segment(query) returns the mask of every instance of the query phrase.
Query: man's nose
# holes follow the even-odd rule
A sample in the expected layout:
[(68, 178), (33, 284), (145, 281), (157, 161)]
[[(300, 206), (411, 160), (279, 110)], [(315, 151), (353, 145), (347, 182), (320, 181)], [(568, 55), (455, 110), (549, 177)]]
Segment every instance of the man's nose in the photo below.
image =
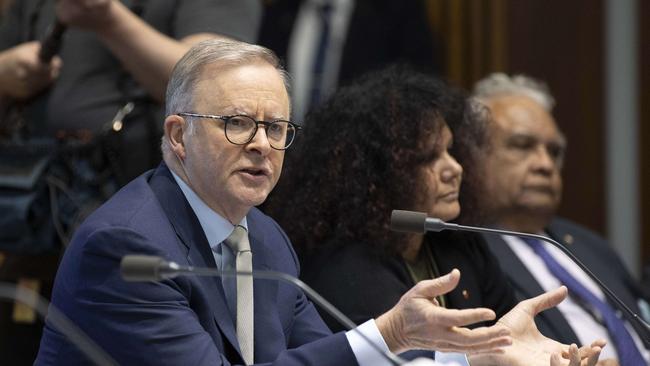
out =
[(556, 161), (550, 153), (547, 147), (543, 144), (539, 144), (535, 150), (533, 158), (534, 159), (533, 164), (534, 169), (540, 171), (551, 174), (556, 167)]
[(250, 151), (255, 151), (259, 153), (263, 156), (267, 155), (271, 152), (272, 148), (269, 141), (266, 133), (266, 129), (263, 125), (261, 126), (258, 125), (257, 131), (250, 142), (246, 145), (246, 149)]

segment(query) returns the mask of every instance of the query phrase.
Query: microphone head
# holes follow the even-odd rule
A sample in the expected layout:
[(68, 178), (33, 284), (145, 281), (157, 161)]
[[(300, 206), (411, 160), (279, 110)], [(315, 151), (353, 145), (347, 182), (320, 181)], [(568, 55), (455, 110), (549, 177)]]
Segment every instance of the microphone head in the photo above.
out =
[(168, 263), (162, 257), (147, 255), (125, 255), (122, 259), (120, 269), (122, 278), (126, 281), (132, 282), (145, 281), (156, 281), (160, 280), (164, 277), (161, 276), (160, 269)]
[(402, 232), (421, 233), (425, 233), (425, 224), (427, 217), (426, 213), (412, 211), (398, 210), (393, 210), (391, 214), (391, 220), (390, 229), (394, 231)]

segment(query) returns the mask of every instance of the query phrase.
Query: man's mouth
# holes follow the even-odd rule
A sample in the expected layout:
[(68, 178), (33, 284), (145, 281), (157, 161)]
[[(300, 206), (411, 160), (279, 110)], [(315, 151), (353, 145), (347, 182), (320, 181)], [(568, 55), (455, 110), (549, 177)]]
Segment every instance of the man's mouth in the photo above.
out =
[(268, 170), (260, 168), (244, 168), (239, 171), (250, 175), (256, 177), (268, 176), (271, 173)]
[(552, 195), (556, 194), (555, 193), (555, 191), (552, 186), (546, 185), (529, 185), (524, 187), (525, 190), (530, 191)]

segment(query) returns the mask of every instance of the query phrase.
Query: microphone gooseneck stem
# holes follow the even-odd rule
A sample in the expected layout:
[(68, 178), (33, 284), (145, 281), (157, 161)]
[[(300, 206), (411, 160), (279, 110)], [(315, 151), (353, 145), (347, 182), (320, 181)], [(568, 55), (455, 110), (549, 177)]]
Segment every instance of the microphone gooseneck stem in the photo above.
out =
[(564, 253), (586, 273), (604, 292), (621, 310), (625, 311), (628, 315), (648, 332), (644, 337), (647, 337), (650, 332), (650, 325), (635, 313), (612, 292), (604, 283), (565, 246), (558, 242), (548, 237), (541, 235), (518, 232), (496, 229), (468, 226), (443, 222), (444, 229), (468, 231), (484, 233), (508, 235), (512, 236), (533, 238), (547, 242), (558, 248)]
[(35, 310), (37, 314), (45, 320), (47, 315), (47, 320), (51, 323), (53, 327), (59, 331), (87, 357), (95, 364), (104, 366), (119, 365), (107, 353), (94, 342), (67, 317), (59, 310), (55, 307), (51, 305), (37, 293), (31, 290), (22, 288), (12, 284), (0, 283), (0, 299), (7, 299), (23, 303)]
[[(395, 365), (401, 365), (407, 362), (391, 352), (386, 352), (371, 340), (364, 334), (358, 330), (356, 324), (323, 297), (301, 280), (282, 272), (266, 270), (262, 271), (245, 272), (239, 271), (223, 271), (216, 269), (200, 267), (186, 266), (179, 266), (175, 263), (169, 262), (170, 266), (176, 274), (186, 274), (202, 276), (236, 277), (241, 275), (250, 276), (257, 279), (276, 280), (280, 280), (300, 288), (315, 303), (351, 331), (358, 335), (376, 351), (384, 356)], [(168, 273), (172, 271), (168, 269)]]

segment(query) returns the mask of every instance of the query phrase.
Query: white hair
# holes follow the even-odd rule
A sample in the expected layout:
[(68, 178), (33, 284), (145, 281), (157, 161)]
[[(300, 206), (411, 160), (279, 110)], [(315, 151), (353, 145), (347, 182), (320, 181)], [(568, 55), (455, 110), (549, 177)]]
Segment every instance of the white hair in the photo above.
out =
[(479, 100), (484, 101), (491, 98), (509, 95), (523, 95), (530, 98), (539, 104), (550, 113), (551, 113), (555, 104), (555, 100), (551, 94), (547, 85), (540, 81), (524, 75), (515, 75), (511, 77), (503, 73), (493, 73), (475, 83), (473, 92), (473, 96)]

